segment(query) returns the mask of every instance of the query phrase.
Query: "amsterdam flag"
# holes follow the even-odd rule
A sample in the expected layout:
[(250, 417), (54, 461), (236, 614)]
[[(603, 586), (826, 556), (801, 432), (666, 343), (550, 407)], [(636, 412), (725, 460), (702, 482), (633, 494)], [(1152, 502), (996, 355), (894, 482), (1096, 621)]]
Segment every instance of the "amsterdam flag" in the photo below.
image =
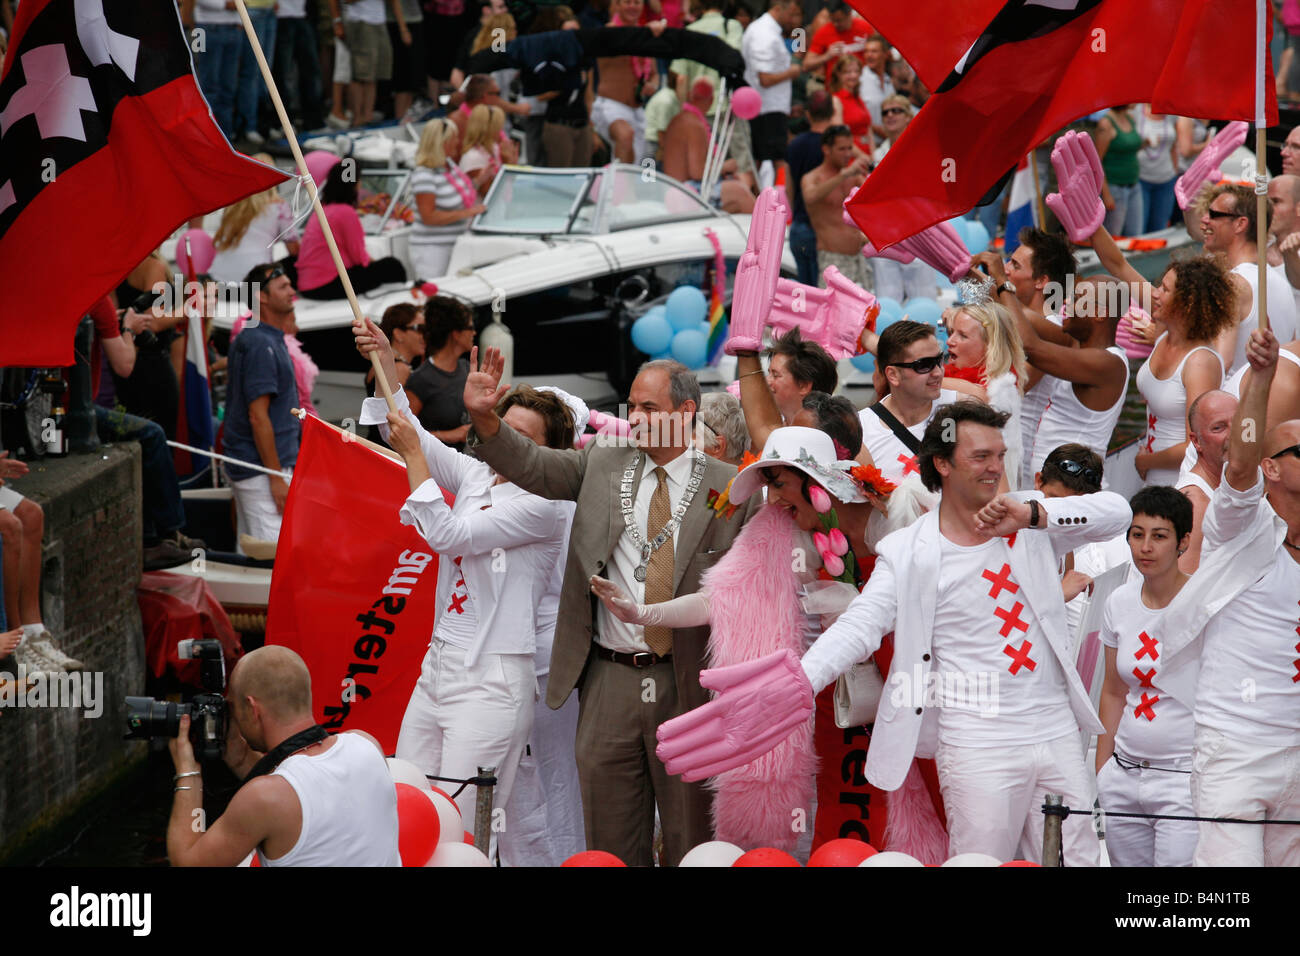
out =
[[(1109, 106), (1150, 102), (1157, 113), (1219, 119), (1254, 120), (1256, 0), (1008, 0), (1002, 3), (923, 0), (899, 5), (890, 0), (852, 0), (854, 6), (907, 56), (934, 94), (845, 208), (878, 250), (970, 209), (1036, 145), (1079, 117)], [(1278, 122), (1274, 84), (1266, 83), (1269, 122)], [(973, 24), (986, 14), (991, 17), (972, 39)], [(960, 50), (941, 70), (939, 62)]]
[(194, 77), (189, 47), (173, 0), (22, 0), (0, 78), (0, 366), (52, 366), (72, 364), (74, 327), (83, 315), (182, 222), (283, 182), (285, 174), (236, 153), (219, 131)]

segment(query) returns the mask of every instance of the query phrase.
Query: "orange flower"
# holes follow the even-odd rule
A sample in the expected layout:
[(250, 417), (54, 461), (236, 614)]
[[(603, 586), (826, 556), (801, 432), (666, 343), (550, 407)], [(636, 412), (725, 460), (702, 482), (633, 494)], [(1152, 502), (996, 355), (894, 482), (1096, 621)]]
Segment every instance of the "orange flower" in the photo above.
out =
[(869, 491), (882, 496), (891, 493), (897, 486), (883, 476), (881, 471), (871, 466), (857, 465), (850, 469), (850, 475), (862, 484)]

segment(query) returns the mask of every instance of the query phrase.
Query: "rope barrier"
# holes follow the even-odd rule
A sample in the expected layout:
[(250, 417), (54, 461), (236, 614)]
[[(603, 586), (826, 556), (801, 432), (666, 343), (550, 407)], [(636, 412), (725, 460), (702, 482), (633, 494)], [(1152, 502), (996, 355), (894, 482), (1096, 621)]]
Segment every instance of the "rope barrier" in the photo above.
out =
[(479, 775), (469, 778), (448, 778), (425, 773), (427, 779), (440, 782), (459, 783), (460, 787), (451, 795), (453, 800), (457, 797), (471, 784), (477, 787), (490, 786), (495, 786), (498, 781), (494, 774)]

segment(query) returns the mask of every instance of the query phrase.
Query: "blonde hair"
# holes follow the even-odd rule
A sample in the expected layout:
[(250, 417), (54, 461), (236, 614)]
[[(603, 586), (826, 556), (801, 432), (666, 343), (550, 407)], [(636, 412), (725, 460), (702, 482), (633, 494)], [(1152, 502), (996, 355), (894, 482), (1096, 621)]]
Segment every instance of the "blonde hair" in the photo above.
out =
[(479, 30), (472, 44), (470, 52), (473, 55), (489, 48), (493, 43), (495, 31), (501, 31), (504, 35), (507, 42), (514, 40), (517, 35), (517, 28), (516, 21), (510, 13), (498, 13), (490, 16), (483, 24)]
[(980, 325), (985, 346), (984, 370), (986, 382), (1008, 373), (1014, 373), (1018, 391), (1023, 393), (1027, 379), (1026, 359), (1021, 339), (1008, 310), (997, 302), (991, 302), (980, 305), (960, 305), (956, 311), (968, 315)]
[[(861, 70), (862, 64), (857, 58), (850, 54), (845, 54), (838, 59), (832, 67), (829, 88), (832, 93), (837, 92), (843, 89), (841, 75), (845, 69), (855, 65)], [(849, 90), (853, 95), (857, 96), (857, 90)]]
[(264, 191), (245, 198), (223, 209), (221, 221), (213, 240), (215, 250), (225, 250), (235, 247), (242, 239), (253, 221), (279, 197), (275, 186)]
[(904, 108), (910, 117), (914, 112), (912, 102), (906, 97), (899, 94), (892, 94), (882, 99), (881, 106), (882, 112), (885, 108), (896, 106)]
[(436, 118), (428, 121), (424, 126), (414, 159), (415, 165), (436, 169), (440, 169), (448, 164), (447, 143), (459, 132), (454, 122), (445, 118)]
[(490, 152), (504, 128), (505, 118), (504, 110), (500, 107), (481, 104), (471, 110), (467, 123), (462, 148), (463, 153), (477, 146)]

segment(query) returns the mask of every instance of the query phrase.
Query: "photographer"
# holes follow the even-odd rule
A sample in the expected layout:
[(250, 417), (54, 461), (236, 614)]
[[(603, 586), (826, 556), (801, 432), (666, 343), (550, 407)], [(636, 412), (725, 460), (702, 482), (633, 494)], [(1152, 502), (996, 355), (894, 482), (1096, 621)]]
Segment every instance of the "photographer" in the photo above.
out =
[(168, 856), (174, 866), (236, 866), (254, 849), (262, 866), (399, 866), (396, 792), (377, 740), (358, 730), (331, 737), (313, 722), (309, 671), (301, 657), (287, 648), (271, 645), (247, 653), (233, 669), (227, 693), (230, 721), (224, 760), (238, 778), (247, 780), (209, 829), (194, 824), (202, 819), (203, 775), (190, 741), (190, 716), (181, 717), (178, 735), (168, 743), (176, 770), (174, 802), (167, 835)]

